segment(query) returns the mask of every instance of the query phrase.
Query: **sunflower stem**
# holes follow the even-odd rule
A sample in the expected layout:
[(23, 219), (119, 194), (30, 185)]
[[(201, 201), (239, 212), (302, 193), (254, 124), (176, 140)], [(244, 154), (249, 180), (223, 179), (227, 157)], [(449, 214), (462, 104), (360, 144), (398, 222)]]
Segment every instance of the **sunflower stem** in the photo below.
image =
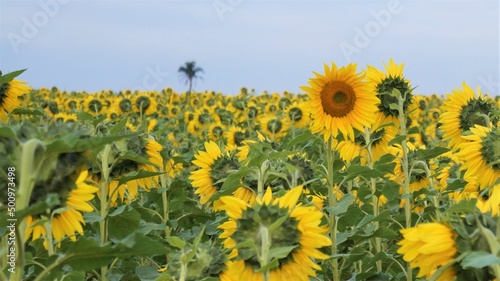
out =
[[(32, 191), (40, 170), (42, 161), (43, 158), (39, 158), (37, 154), (41, 151), (45, 151), (45, 145), (41, 140), (35, 139), (31, 139), (22, 144), (19, 184), (18, 192), (16, 195), (16, 210), (22, 210), (28, 207)], [(15, 229), (16, 235), (16, 243), (18, 244), (15, 250), (16, 257), (15, 260), (15, 271), (10, 275), (9, 280), (21, 281), (23, 276), (24, 262), (25, 264), (24, 255), (24, 246), (26, 229), (27, 225), (25, 220), (15, 222), (19, 226)]]
[[(405, 227), (408, 228), (412, 227), (411, 218), (411, 208), (412, 194), (410, 188), (410, 179), (408, 157), (408, 150), (407, 141), (405, 137), (401, 142), (403, 153), (401, 160), (402, 167), (404, 176), (403, 183), (403, 188), (404, 192), (403, 197), (405, 201), (404, 207), (405, 215)], [(406, 123), (406, 115), (404, 111), (404, 105), (406, 93), (405, 92), (404, 96), (398, 95), (398, 108), (399, 126), (400, 124), (399, 132), (401, 136), (406, 136), (407, 132)], [(407, 265), (407, 269), (406, 273), (407, 281), (412, 281), (412, 269), (409, 262)]]
[[(107, 241), (107, 229), (106, 218), (109, 210), (108, 209), (107, 190), (109, 179), (110, 172), (110, 168), (108, 159), (111, 149), (111, 144), (107, 144), (104, 148), (101, 161), (101, 174), (102, 176), (101, 181), (100, 196), (101, 202), (100, 211), (101, 215), (100, 230), (100, 237), (101, 245), (104, 245)], [(101, 277), (103, 281), (107, 280), (106, 275), (108, 270), (107, 266), (101, 266)]]
[[(261, 268), (265, 266), (269, 263), (269, 250), (271, 246), (271, 242), (269, 230), (266, 226), (261, 226), (259, 230), (259, 234), (261, 241), (261, 247), (260, 252), (259, 261)], [(265, 281), (269, 281), (270, 277), (270, 273), (269, 269), (266, 269), (263, 273), (262, 271), (263, 279)]]
[(258, 185), (257, 189), (258, 193), (258, 197), (261, 201), (262, 200), (264, 192), (264, 186), (265, 182), (266, 172), (269, 166), (269, 161), (267, 158), (261, 165), (261, 166), (258, 173)]
[[(330, 209), (334, 208), (337, 204), (336, 194), (334, 193), (333, 166), (334, 157), (332, 148), (333, 138), (331, 136), (327, 143), (326, 151), (327, 155), (327, 169), (328, 191), (328, 201)], [(332, 243), (331, 248), (332, 256), (337, 256), (337, 241), (336, 237), (337, 227), (337, 223), (335, 215), (330, 213), (329, 216), (330, 236)], [(338, 258), (336, 257), (331, 260), (333, 275), (333, 281), (339, 281), (340, 279)]]
[[(364, 139), (365, 137), (366, 148), (368, 153), (366, 161), (369, 168), (373, 169), (374, 165), (373, 156), (371, 137), (371, 133), (369, 128), (365, 127), (365, 132)], [(375, 218), (378, 217), (379, 213), (378, 198), (376, 195), (376, 182), (375, 178), (371, 177), (370, 180), (370, 187), (372, 195), (373, 214)], [(375, 250), (376, 254), (380, 253), (382, 248), (381, 243), (382, 242), (380, 237), (375, 237)], [(377, 271), (382, 273), (382, 261), (378, 260), (376, 263)], [(379, 222), (375, 220), (375, 229), (379, 229)]]

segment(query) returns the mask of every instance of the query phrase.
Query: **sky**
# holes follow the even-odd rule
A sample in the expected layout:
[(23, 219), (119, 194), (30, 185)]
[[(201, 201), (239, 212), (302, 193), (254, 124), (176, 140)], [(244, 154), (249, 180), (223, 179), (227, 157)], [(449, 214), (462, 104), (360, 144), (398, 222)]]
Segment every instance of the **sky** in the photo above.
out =
[(95, 92), (102, 90), (120, 91), (130, 89), (159, 91), (169, 86), (179, 93), (189, 89), (177, 71), (185, 62), (194, 61), (204, 71), (194, 85), (196, 91), (214, 91), (229, 95), (237, 94), (243, 86), (259, 94), (265, 91), (272, 93), (302, 93), (299, 87), (306, 84), (315, 72), (323, 73), (323, 65), (334, 62), (338, 67), (357, 62), (359, 72), (371, 65), (380, 69), (392, 58), (398, 63), (404, 63), (404, 74), (418, 94), (432, 94), (445, 95), (461, 87), (463, 82), (493, 96), (499, 95), (499, 37), (499, 0), (460, 1), (456, 0), (389, 0), (379, 1), (337, 0), (333, 1), (297, 0), (252, 1), (246, 0), (162, 0), (39, 0), (0, 0), (0, 69), (3, 73), (28, 68), (19, 78), (35, 88), (57, 86), (60, 90)]

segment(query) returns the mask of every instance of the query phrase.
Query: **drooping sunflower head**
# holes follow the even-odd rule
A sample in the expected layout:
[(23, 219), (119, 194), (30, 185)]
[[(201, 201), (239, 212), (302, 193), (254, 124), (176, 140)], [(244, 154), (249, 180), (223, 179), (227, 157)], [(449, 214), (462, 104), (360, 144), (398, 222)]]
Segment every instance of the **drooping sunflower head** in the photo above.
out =
[(357, 64), (352, 64), (338, 69), (334, 62), (330, 67), (324, 64), (324, 74), (315, 73), (316, 77), (312, 78), (308, 81), (309, 86), (299, 87), (309, 94), (311, 111), (312, 123), (312, 131), (323, 133), (326, 141), (330, 136), (337, 137), (339, 130), (344, 136), (353, 139), (355, 137), (353, 128), (364, 131), (363, 127), (368, 127), (375, 121), (374, 114), (377, 110), (379, 100), (369, 89), (363, 80), (364, 74), (356, 72)]
[(325, 235), (327, 228), (321, 225), (322, 213), (314, 206), (305, 206), (297, 203), (303, 191), (303, 186), (298, 186), (288, 191), (284, 196), (274, 199), (269, 187), (262, 199), (257, 199), (254, 204), (248, 204), (234, 197), (225, 196), (220, 199), (224, 202), (224, 209), (229, 217), (229, 220), (220, 226), (224, 231), (219, 237), (225, 240), (223, 244), (225, 248), (232, 250), (225, 274), (236, 280), (262, 280), (262, 272), (258, 272), (264, 265), (261, 249), (267, 245), (269, 253), (273, 252), (273, 249), (286, 248), (287, 252), (279, 256), (268, 256), (266, 263), (273, 262), (274, 266), (269, 269), (270, 280), (282, 280), (287, 276), (293, 276), (298, 280), (307, 280), (311, 276), (315, 276), (315, 271), (322, 268), (313, 260), (322, 260), (328, 257), (318, 249), (331, 245), (331, 240)]

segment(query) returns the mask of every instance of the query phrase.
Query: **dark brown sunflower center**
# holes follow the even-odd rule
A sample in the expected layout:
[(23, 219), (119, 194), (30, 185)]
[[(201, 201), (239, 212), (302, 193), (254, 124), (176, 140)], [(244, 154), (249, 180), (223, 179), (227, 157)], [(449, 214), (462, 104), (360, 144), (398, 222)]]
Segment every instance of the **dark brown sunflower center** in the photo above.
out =
[(321, 101), (324, 112), (333, 117), (339, 118), (348, 115), (354, 108), (356, 101), (356, 94), (354, 90), (351, 86), (344, 82), (340, 81), (333, 81), (329, 82), (325, 85), (320, 93)]

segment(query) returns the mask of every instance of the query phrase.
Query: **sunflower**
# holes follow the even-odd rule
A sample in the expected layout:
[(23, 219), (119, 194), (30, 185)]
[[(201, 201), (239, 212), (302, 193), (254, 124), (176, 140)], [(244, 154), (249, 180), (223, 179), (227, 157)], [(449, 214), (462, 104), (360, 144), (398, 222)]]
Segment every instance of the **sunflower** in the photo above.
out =
[[(453, 262), (455, 254), (458, 252), (455, 240), (457, 235), (452, 228), (444, 224), (435, 222), (423, 223), (411, 228), (401, 230), (404, 239), (396, 243), (400, 246), (396, 253), (403, 254), (403, 260), (410, 263), (411, 268), (420, 268), (417, 278), (425, 277), (429, 278), (435, 273), (438, 268)], [(452, 275), (448, 271), (447, 276)]]
[(132, 99), (126, 96), (125, 96), (116, 100), (115, 105), (114, 107), (122, 114), (126, 114), (132, 112), (133, 108), (133, 103)]
[[(20, 96), (26, 94), (30, 91), (30, 87), (25, 85), (26, 82), (14, 79), (8, 82), (2, 83), (0, 86), (0, 121), (5, 121), (8, 113), (9, 113), (17, 107), (19, 107), (21, 103)], [(1, 71), (0, 76), (1, 78)]]
[(104, 103), (94, 94), (90, 94), (92, 95), (88, 95), (85, 99), (84, 111), (93, 115), (98, 115), (104, 112), (105, 110)]
[(468, 142), (462, 143), (459, 147), (460, 150), (457, 155), (463, 162), (461, 169), (465, 171), (464, 178), (473, 177), (477, 177), (477, 181), (481, 190), (491, 186), (500, 178), (500, 164), (498, 160), (500, 159), (500, 128), (489, 128), (477, 125), (473, 127), (469, 128), (472, 134), (461, 137)]
[(409, 80), (404, 78), (403, 70), (404, 68), (404, 64), (397, 65), (391, 57), (387, 66), (384, 62), (384, 72), (372, 66), (367, 66), (366, 77), (370, 91), (375, 93), (380, 100), (378, 104), (378, 110), (376, 120), (376, 124), (379, 126), (385, 124), (392, 123), (398, 126), (399, 124), (399, 113), (398, 109), (393, 107), (394, 104), (398, 105), (398, 98), (392, 94), (394, 90), (398, 90), (404, 96), (403, 107), (404, 112), (408, 112), (413, 99), (412, 91)]
[(469, 198), (478, 198), (476, 206), (482, 213), (486, 213), (491, 212), (491, 216), (500, 216), (500, 183), (493, 186), (482, 195), (478, 193), (472, 194)]
[[(88, 176), (88, 170), (83, 170), (78, 175), (75, 181), (75, 188), (70, 191), (65, 201), (62, 205), (62, 211), (56, 210), (51, 214), (51, 232), (54, 239), (58, 246), (59, 247), (62, 240), (67, 236), (73, 241), (76, 241), (75, 232), (83, 236), (83, 229), (82, 225), (85, 225), (85, 220), (83, 219), (82, 212), (91, 212), (95, 209), (89, 202), (94, 198), (96, 193), (99, 189), (92, 185), (86, 183)], [(27, 221), (27, 225), (25, 238), (28, 239), (31, 235), (33, 240), (35, 240), (46, 235), (47, 232), (43, 225), (36, 223), (41, 219), (28, 216)], [(43, 245), (47, 248), (46, 240)]]
[(295, 128), (305, 128), (308, 126), (310, 121), (309, 112), (307, 108), (307, 104), (305, 103), (300, 103), (296, 101), (292, 102), (289, 106), (285, 108), (286, 119), (288, 120), (289, 124)]
[(305, 86), (299, 87), (309, 94), (310, 102), (313, 132), (322, 132), (326, 141), (332, 136), (337, 137), (339, 130), (346, 138), (355, 139), (354, 128), (364, 132), (364, 127), (369, 127), (375, 121), (374, 117), (379, 99), (369, 91), (367, 84), (363, 81), (364, 75), (355, 73), (358, 65), (354, 64), (339, 68), (333, 62), (331, 68), (324, 64), (324, 75), (315, 72), (315, 78), (311, 78), (308, 83), (311, 87)]
[(156, 100), (146, 93), (141, 93), (133, 99), (134, 110), (143, 114), (144, 115), (149, 115), (155, 113), (157, 106), (157, 104)]
[(273, 116), (268, 115), (270, 116), (263, 117), (260, 121), (261, 128), (263, 133), (272, 141), (277, 141), (282, 138), (286, 136), (288, 131), (288, 124), (282, 119), (277, 116), (273, 115)]
[(243, 141), (244, 141), (246, 137), (245, 134), (245, 130), (239, 127), (235, 126), (231, 126), (230, 128), (225, 131), (224, 136), (227, 141), (226, 144), (226, 148), (228, 151), (232, 151), (239, 147), (243, 145)]
[[(264, 280), (263, 273), (258, 271), (266, 264), (272, 261), (276, 265), (269, 269), (269, 280), (308, 280), (316, 275), (315, 270), (322, 270), (316, 261), (328, 259), (328, 255), (322, 253), (319, 249), (331, 245), (331, 241), (326, 235), (328, 227), (321, 225), (321, 220), (324, 215), (316, 206), (304, 206), (298, 202), (303, 190), (303, 186), (298, 186), (288, 191), (281, 198), (273, 198), (272, 191), (268, 188), (262, 199), (257, 199), (254, 204), (249, 204), (237, 198), (228, 196), (220, 197), (224, 204), (223, 208), (229, 216), (229, 220), (218, 227), (223, 230), (218, 238), (224, 239), (223, 246), (231, 251), (226, 269), (223, 274), (235, 280)], [(279, 257), (270, 256), (264, 257), (261, 250), (267, 247), (261, 242), (268, 240), (268, 245), (267, 249), (270, 254), (274, 249), (286, 247), (291, 250), (287, 254)], [(276, 225), (277, 220), (281, 223)]]
[[(142, 163), (127, 159), (115, 165), (110, 174), (112, 179), (108, 184), (108, 195), (112, 203), (117, 205), (118, 199), (127, 204), (133, 201), (139, 194), (140, 187), (148, 193), (152, 188), (158, 187), (159, 176), (150, 176), (131, 180), (119, 185), (119, 179), (131, 172), (142, 170), (149, 172), (159, 172), (163, 164), (163, 159), (160, 153), (162, 149), (162, 145), (151, 139), (144, 139), (140, 137), (133, 137), (121, 148), (118, 150), (130, 150), (136, 153), (141, 157), (151, 163)], [(100, 182), (99, 178), (95, 177), (95, 181)]]
[[(191, 172), (189, 178), (192, 182), (192, 186), (196, 189), (194, 193), (200, 196), (200, 203), (203, 205), (210, 205), (209, 200), (217, 191), (220, 191), (223, 184), (223, 180), (227, 178), (232, 173), (236, 172), (240, 167), (240, 163), (234, 154), (224, 154), (216, 143), (212, 141), (204, 143), (205, 151), (198, 151), (192, 163), (198, 167), (198, 169)], [(255, 200), (255, 196), (252, 190), (244, 187), (238, 187), (232, 195), (246, 202), (252, 202)], [(219, 200), (215, 200), (213, 203), (214, 209), (216, 211), (220, 210), (223, 202)]]
[[(356, 136), (354, 140), (346, 139), (338, 143), (336, 150), (339, 151), (339, 155), (345, 162), (350, 163), (355, 158), (359, 156), (360, 157), (361, 165), (365, 165), (369, 156), (365, 136), (356, 130)], [(376, 162), (381, 157), (389, 152), (389, 148), (388, 143), (396, 136), (396, 128), (392, 126), (387, 126), (377, 129), (372, 126), (370, 134), (371, 149), (372, 153), (371, 158), (372, 163)]]
[(208, 138), (213, 141), (217, 141), (223, 138), (224, 134), (225, 130), (226, 132), (226, 127), (220, 122), (212, 122), (209, 126), (207, 133), (208, 134)]
[(499, 120), (497, 113), (498, 109), (497, 105), (491, 100), (482, 96), (480, 89), (477, 89), (477, 95), (464, 81), (462, 84), (463, 89), (452, 90), (452, 94), (448, 94), (441, 107), (441, 114), (439, 120), (441, 124), (440, 128), (443, 132), (443, 141), (449, 141), (447, 146), (455, 151), (459, 148), (460, 144), (468, 140), (461, 137), (470, 131), (470, 129), (476, 125), (486, 126), (496, 125)]

